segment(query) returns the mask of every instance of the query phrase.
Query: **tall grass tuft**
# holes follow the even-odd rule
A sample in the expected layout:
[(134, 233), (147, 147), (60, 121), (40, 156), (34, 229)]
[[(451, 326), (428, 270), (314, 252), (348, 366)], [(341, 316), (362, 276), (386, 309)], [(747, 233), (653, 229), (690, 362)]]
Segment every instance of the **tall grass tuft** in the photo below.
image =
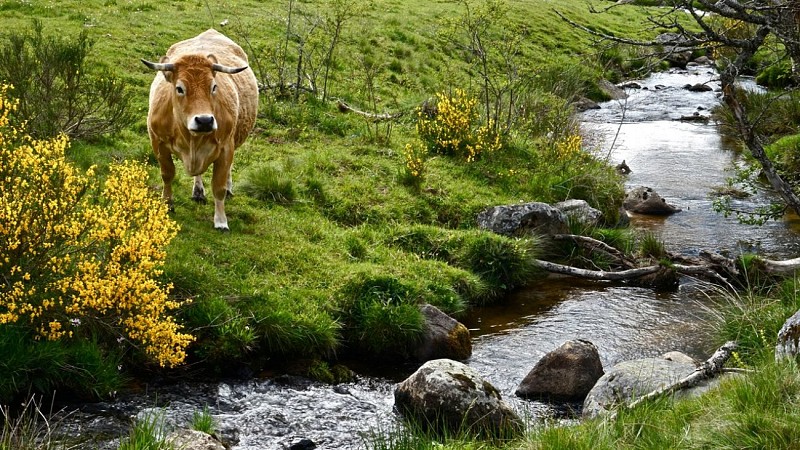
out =
[(251, 169), (246, 173), (245, 178), (240, 187), (241, 191), (247, 195), (262, 201), (271, 202), (283, 205), (289, 205), (295, 201), (297, 191), (294, 181), (282, 170), (269, 165), (262, 165)]
[(57, 419), (51, 419), (52, 411), (48, 412), (43, 411), (41, 402), (37, 402), (34, 397), (30, 397), (22, 406), (21, 410), (13, 411), (7, 406), (0, 406), (0, 420), (2, 424), (0, 431), (0, 449), (7, 450), (68, 450), (84, 448), (83, 443), (67, 439), (59, 435), (61, 430), (61, 421)]
[(176, 450), (173, 444), (166, 439), (168, 430), (165, 420), (165, 415), (164, 411), (146, 413), (143, 417), (137, 419), (134, 424), (128, 435), (121, 440), (117, 450)]
[(216, 431), (216, 427), (217, 425), (215, 420), (211, 414), (207, 404), (202, 410), (193, 412), (192, 418), (190, 424), (191, 429), (203, 432), (212, 436)]

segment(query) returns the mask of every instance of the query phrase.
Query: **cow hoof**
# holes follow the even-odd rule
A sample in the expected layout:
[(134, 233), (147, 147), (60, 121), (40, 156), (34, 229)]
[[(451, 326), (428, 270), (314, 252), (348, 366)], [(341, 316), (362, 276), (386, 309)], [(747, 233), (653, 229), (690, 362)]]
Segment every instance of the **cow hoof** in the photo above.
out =
[(216, 226), (215, 229), (223, 233), (230, 232), (230, 229), (226, 226)]
[(203, 204), (207, 204), (207, 200), (205, 196), (200, 196), (194, 195), (190, 198), (197, 203)]

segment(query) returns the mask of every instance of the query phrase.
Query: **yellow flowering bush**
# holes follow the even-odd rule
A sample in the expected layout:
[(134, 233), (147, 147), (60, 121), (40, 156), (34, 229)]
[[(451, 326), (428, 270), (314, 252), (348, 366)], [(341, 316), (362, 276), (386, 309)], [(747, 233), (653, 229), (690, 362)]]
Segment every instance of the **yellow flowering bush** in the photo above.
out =
[(582, 154), (582, 137), (577, 134), (572, 134), (555, 143), (555, 156), (558, 161), (570, 160)]
[(18, 105), (7, 97), (8, 86), (0, 86), (0, 274), (0, 324), (14, 323), (32, 327), (42, 339), (56, 340), (98, 331), (137, 346), (162, 366), (175, 366), (184, 360), (186, 347), (193, 339), (191, 335), (180, 332), (180, 327), (168, 312), (180, 306), (167, 295), (172, 286), (164, 286), (157, 280), (166, 255), (164, 249), (177, 233), (178, 225), (167, 216), (167, 208), (146, 185), (147, 173), (142, 164), (130, 163), (112, 165), (106, 181), (101, 185), (92, 167), (84, 174), (64, 158), (70, 141), (64, 135), (48, 140), (34, 140), (9, 122), (9, 115)]
[(492, 123), (480, 125), (480, 116), (476, 99), (467, 95), (462, 89), (455, 89), (452, 95), (444, 93), (437, 93), (436, 114), (430, 115), (423, 108), (418, 109), (417, 131), (419, 135), (428, 145), (431, 151), (442, 154), (462, 157), (469, 163), (481, 154), (498, 150), (502, 146), (500, 136), (493, 131)]
[(404, 175), (406, 179), (418, 186), (425, 177), (426, 168), (425, 165), (428, 153), (428, 148), (421, 142), (416, 140), (412, 143), (406, 144), (403, 154), (406, 162)]

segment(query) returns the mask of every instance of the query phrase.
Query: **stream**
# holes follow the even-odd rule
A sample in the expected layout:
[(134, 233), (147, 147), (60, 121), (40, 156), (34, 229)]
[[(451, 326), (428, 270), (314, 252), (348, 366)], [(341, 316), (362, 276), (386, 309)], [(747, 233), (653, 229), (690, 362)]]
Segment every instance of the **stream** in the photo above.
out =
[[(684, 211), (668, 217), (632, 216), (631, 227), (654, 233), (666, 243), (668, 250), (694, 255), (705, 249), (734, 254), (749, 250), (774, 259), (800, 255), (799, 220), (795, 217), (757, 227), (744, 226), (713, 211), (709, 192), (722, 185), (739, 156), (721, 136), (715, 123), (677, 121), (682, 116), (707, 115), (719, 101), (715, 74), (707, 66), (655, 74), (637, 82), (641, 89), (627, 89), (628, 99), (608, 102), (583, 114), (583, 131), (594, 138), (599, 152), (616, 164), (625, 160), (632, 170), (625, 187), (648, 186)], [(660, 293), (647, 289), (553, 277), (511, 295), (502, 305), (474, 309), (463, 321), (473, 335), (473, 355), (467, 363), (498, 388), (509, 403), (526, 417), (561, 416), (571, 405), (555, 406), (514, 397), (516, 386), (542, 356), (570, 339), (587, 339), (597, 345), (605, 369), (623, 360), (652, 356), (675, 350), (703, 360), (715, 349), (709, 325), (714, 303), (704, 284), (685, 278), (676, 292)], [(95, 436), (100, 449), (115, 449), (120, 435), (127, 435), (131, 418), (160, 413), (168, 423), (185, 427), (194, 413), (207, 407), (217, 423), (218, 435), (235, 450), (284, 450), (309, 438), (320, 449), (365, 448), (365, 437), (383, 434), (401, 425), (393, 411), (394, 384), (409, 375), (400, 371), (393, 376), (360, 375), (357, 381), (333, 386), (285, 375), (277, 378), (209, 383), (189, 383), (149, 388), (135, 395), (125, 395), (114, 401), (83, 405), (69, 414), (62, 424), (72, 433)], [(682, 87), (686, 84), (707, 83), (716, 89), (708, 92), (689, 92)], [(737, 204), (745, 209), (769, 201), (765, 193)]]

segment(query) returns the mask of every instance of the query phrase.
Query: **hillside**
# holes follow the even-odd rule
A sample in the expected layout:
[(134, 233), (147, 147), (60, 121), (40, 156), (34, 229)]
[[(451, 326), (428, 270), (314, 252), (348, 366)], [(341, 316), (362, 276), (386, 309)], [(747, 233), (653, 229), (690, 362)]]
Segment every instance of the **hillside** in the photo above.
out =
[[(172, 297), (185, 302), (178, 319), (197, 337), (188, 359), (223, 371), (244, 363), (263, 368), (276, 359), (329, 358), (351, 353), (401, 358), (422, 330), (417, 304), (428, 302), (456, 316), (475, 304), (499, 301), (505, 292), (530, 280), (530, 256), (540, 250), (535, 241), (506, 239), (475, 230), (475, 214), (488, 206), (523, 201), (555, 202), (570, 198), (584, 198), (614, 222), (623, 189), (615, 173), (581, 144), (570, 102), (580, 96), (600, 97), (594, 81), (630, 66), (624, 49), (591, 46), (590, 39), (557, 18), (554, 8), (603, 32), (637, 36), (646, 15), (639, 7), (615, 8), (605, 14), (589, 14), (584, 0), (484, 2), (374, 0), (370, 3), (344, 0), (285, 2), (236, 0), (219, 2), (91, 0), (51, 2), (1, 1), (0, 6), (5, 35), (31, 29), (34, 18), (42, 23), (44, 34), (70, 40), (84, 30), (93, 42), (91, 76), (116, 75), (130, 89), (135, 120), (119, 134), (86, 141), (74, 140), (67, 155), (82, 168), (98, 164), (101, 174), (112, 161), (135, 160), (148, 164), (152, 189), (161, 190), (158, 169), (146, 135), (147, 94), (153, 74), (139, 59), (157, 60), (171, 44), (215, 27), (243, 46), (263, 87), (255, 132), (235, 156), (234, 197), (225, 204), (232, 232), (223, 235), (212, 228), (212, 207), (190, 201), (190, 180), (178, 162), (175, 220), (182, 229), (169, 247), (163, 282), (173, 284)], [(423, 150), (422, 174), (413, 175), (408, 153), (417, 143), (417, 107), (443, 93), (453, 96), (458, 88), (477, 101), (472, 127), (486, 122), (486, 103), (499, 110), (501, 148), (478, 155), (474, 161), (432, 150)], [(368, 113), (399, 113), (397, 120), (379, 123), (337, 109), (337, 99)], [(483, 37), (479, 49), (469, 38), (471, 30)], [(491, 101), (484, 102), (486, 87), (491, 86)], [(295, 89), (299, 66), (301, 90)]]

